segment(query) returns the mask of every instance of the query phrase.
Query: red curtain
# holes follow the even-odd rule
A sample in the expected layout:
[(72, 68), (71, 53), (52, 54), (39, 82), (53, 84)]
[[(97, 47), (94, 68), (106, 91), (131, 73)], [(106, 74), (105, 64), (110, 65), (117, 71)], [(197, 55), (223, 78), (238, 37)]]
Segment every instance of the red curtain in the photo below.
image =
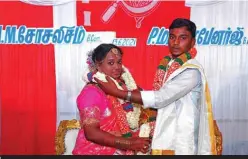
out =
[[(138, 84), (142, 87), (146, 89), (152, 89), (152, 85), (154, 77), (155, 72), (161, 58), (168, 54), (168, 50), (167, 46), (146, 45), (147, 40), (152, 27), (156, 26), (168, 28), (171, 23), (173, 19), (180, 17), (189, 18), (190, 16), (190, 8), (185, 7), (185, 1), (161, 1), (159, 5), (151, 11), (152, 10), (139, 14), (135, 14), (127, 11), (127, 8), (122, 5), (122, 2), (119, 2), (115, 13), (110, 19), (108, 23), (103, 23), (102, 18), (103, 14), (110, 6), (117, 1), (91, 1), (88, 3), (83, 3), (79, 0), (77, 3), (77, 19), (78, 25), (84, 25), (85, 18), (83, 12), (87, 11), (91, 12), (91, 26), (87, 26), (85, 27), (87, 31), (115, 31), (118, 38), (137, 38), (137, 43), (136, 47), (122, 47), (124, 53), (123, 58), (123, 62), (130, 70)], [(144, 2), (138, 1), (126, 1), (127, 5), (137, 8), (144, 7), (144, 4), (150, 2), (145, 0)], [(136, 23), (134, 17), (140, 17), (145, 17), (142, 21), (140, 28), (136, 28)]]
[[(54, 154), (54, 139), (56, 128), (56, 93), (54, 49), (53, 45), (0, 45), (0, 91), (2, 108), (1, 117), (1, 150), (2, 154)], [(25, 25), (28, 27), (53, 27), (53, 12), (52, 7), (44, 7), (26, 4), (22, 2), (8, 2), (0, 2), (0, 25)]]

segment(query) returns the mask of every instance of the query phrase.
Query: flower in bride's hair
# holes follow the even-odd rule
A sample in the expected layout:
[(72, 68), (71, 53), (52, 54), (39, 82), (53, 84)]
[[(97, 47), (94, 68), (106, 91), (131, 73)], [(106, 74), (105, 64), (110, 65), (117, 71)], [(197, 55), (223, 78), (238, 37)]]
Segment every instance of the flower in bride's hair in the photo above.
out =
[(93, 77), (93, 72), (91, 72), (87, 73), (87, 75), (88, 81), (92, 81)]
[(93, 65), (94, 63), (93, 58), (92, 60), (92, 55), (89, 54), (86, 62), (88, 65)]
[(86, 62), (88, 65), (88, 67), (91, 72), (95, 71), (96, 67), (95, 68), (95, 64), (92, 57), (94, 51), (90, 51), (87, 56), (88, 56)]

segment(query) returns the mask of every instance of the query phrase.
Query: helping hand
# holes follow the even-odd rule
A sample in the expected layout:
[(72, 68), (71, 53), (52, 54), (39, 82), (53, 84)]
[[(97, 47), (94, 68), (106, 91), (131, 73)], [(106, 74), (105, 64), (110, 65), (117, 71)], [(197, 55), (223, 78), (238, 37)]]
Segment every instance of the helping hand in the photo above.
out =
[(110, 77), (106, 76), (106, 80), (109, 82), (103, 82), (96, 78), (94, 78), (95, 82), (96, 80), (99, 86), (105, 93), (113, 96), (117, 96), (119, 90), (114, 82)]

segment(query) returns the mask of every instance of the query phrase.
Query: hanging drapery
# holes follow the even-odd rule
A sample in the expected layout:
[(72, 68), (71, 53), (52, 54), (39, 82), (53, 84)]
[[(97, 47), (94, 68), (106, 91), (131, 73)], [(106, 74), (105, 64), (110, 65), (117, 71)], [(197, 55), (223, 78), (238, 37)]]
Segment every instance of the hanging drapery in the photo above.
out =
[[(197, 58), (204, 68), (208, 79), (212, 98), (214, 114), (223, 136), (223, 155), (248, 155), (248, 107), (247, 109), (248, 101), (248, 82), (248, 63), (246, 62), (248, 58), (248, 45), (243, 43), (238, 46), (225, 45), (223, 46), (218, 45), (206, 46), (200, 45), (196, 47), (199, 51)], [(197, 24), (198, 29), (201, 29), (205, 27), (209, 29), (213, 27), (217, 30), (227, 30), (229, 26), (232, 31), (237, 31), (237, 27), (248, 28), (247, 13), (248, 1), (226, 1), (224, 2), (218, 1), (214, 4), (208, 3), (199, 6), (195, 5), (191, 5), (191, 20)], [(245, 29), (244, 35), (247, 36), (247, 32)]]
[[(1, 141), (2, 154), (9, 154), (13, 155), (18, 154), (54, 154), (54, 140), (56, 128), (56, 95), (54, 55), (54, 46), (50, 44), (51, 45), (6, 45), (0, 44), (0, 77), (1, 107), (1, 126), (2, 130), (1, 137)], [(53, 11), (52, 7), (46, 7), (30, 5), (22, 2), (12, 1), (0, 2), (0, 24), (4, 26), (9, 25), (25, 25), (28, 27), (38, 27), (49, 28), (53, 27)]]
[(25, 3), (32, 4), (32, 5), (47, 6), (53, 6), (65, 4), (68, 3), (76, 1), (74, 0), (19, 0)]

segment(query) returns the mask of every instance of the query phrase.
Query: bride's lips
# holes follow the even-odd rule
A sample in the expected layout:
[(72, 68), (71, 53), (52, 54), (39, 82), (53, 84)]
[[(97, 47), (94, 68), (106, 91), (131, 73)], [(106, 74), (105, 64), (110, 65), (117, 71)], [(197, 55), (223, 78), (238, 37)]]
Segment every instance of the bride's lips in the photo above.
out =
[(120, 76), (121, 75), (121, 71), (119, 72), (113, 72), (113, 75), (116, 76)]

